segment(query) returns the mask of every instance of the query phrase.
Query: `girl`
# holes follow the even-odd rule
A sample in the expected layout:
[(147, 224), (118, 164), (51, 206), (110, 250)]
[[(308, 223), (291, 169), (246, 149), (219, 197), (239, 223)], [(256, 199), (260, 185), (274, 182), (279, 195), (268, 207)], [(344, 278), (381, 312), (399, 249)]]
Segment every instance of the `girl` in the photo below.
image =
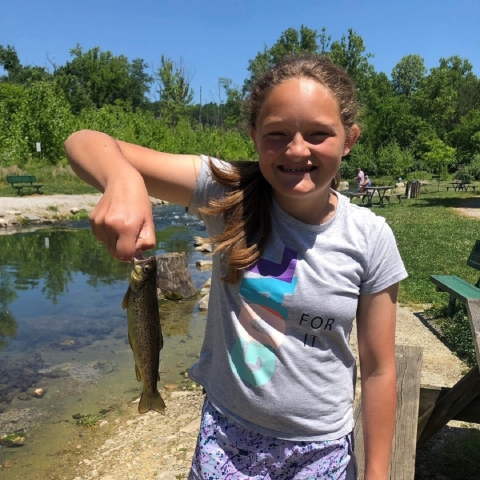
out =
[(260, 78), (249, 96), (251, 136), (258, 153), (259, 162), (226, 162), (201, 156), (164, 154), (116, 140), (98, 132), (82, 131), (73, 134), (65, 143), (68, 159), (78, 175), (104, 193), (91, 215), (92, 231), (116, 259), (127, 261), (156, 244), (149, 195), (185, 206), (202, 218), (216, 246), (207, 324), (200, 360), (190, 369), (190, 377), (206, 389), (206, 401), (189, 479), (355, 479), (357, 474), (352, 442), (353, 418), (352, 410), (356, 376), (355, 358), (348, 344), (353, 321), (356, 316), (361, 374), (363, 424), (366, 461), (365, 480), (386, 480), (395, 419), (396, 385), (394, 342), (398, 282), (407, 276), (391, 230), (383, 218), (350, 203), (335, 191), (341, 158), (349, 153), (357, 139), (355, 87), (345, 73), (323, 56), (290, 57)]

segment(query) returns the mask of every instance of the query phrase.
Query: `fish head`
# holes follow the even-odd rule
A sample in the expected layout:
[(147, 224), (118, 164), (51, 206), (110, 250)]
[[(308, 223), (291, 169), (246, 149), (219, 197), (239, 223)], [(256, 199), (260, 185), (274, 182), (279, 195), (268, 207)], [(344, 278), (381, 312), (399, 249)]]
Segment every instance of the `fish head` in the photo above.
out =
[(156, 258), (157, 257), (153, 256), (147, 259), (141, 259), (133, 258), (133, 268), (130, 277), (129, 284), (132, 290), (136, 291), (141, 289), (146, 284), (156, 282), (157, 266)]

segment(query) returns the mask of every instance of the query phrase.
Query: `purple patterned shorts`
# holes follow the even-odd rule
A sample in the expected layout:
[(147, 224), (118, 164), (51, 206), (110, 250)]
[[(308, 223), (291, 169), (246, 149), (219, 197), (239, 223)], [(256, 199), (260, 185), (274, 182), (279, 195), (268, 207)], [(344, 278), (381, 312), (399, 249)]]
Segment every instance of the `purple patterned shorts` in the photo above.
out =
[(206, 399), (203, 409), (200, 429), (190, 471), (189, 480), (355, 480), (357, 476), (356, 460), (353, 451), (353, 433), (336, 440), (316, 442), (290, 441), (267, 436), (249, 430), (224, 416)]

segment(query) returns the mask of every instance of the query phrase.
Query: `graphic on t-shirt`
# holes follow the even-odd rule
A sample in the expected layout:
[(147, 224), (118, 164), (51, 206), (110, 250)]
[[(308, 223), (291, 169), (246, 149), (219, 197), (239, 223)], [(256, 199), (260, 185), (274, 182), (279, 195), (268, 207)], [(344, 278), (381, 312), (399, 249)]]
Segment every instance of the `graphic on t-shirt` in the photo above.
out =
[(294, 293), (298, 281), (294, 276), (297, 260), (297, 253), (285, 246), (282, 261), (278, 263), (261, 258), (248, 272), (243, 278), (240, 285), (240, 293), (245, 302), (238, 316), (238, 320), (243, 328), (240, 332), (240, 337), (232, 348), (230, 360), (233, 371), (243, 380), (251, 385), (260, 386), (268, 382), (274, 373), (276, 356), (274, 352), (283, 342), (286, 329), (286, 320), (288, 316), (288, 309), (282, 305), (285, 295)]

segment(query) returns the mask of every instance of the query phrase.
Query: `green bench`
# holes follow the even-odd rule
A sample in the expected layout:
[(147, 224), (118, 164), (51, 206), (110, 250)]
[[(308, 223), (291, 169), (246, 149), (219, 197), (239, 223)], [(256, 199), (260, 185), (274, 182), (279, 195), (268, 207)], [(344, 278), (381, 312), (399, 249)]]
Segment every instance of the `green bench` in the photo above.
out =
[(28, 188), (35, 188), (37, 193), (43, 193), (39, 191), (44, 185), (36, 183), (36, 177), (32, 175), (19, 175), (15, 176), (11, 175), (6, 178), (8, 183), (10, 183), (13, 188), (16, 189), (18, 194), (21, 194), (23, 188), (27, 187)]
[[(439, 275), (431, 275), (430, 279), (436, 286), (436, 291), (443, 291), (449, 293), (450, 296), (448, 310), (448, 315), (452, 317), (454, 313), (456, 300), (458, 300), (463, 304), (467, 304), (468, 300), (480, 300), (480, 278), (474, 286), (472, 284), (457, 276)], [(467, 265), (480, 271), (480, 240), (477, 240), (467, 260)]]

